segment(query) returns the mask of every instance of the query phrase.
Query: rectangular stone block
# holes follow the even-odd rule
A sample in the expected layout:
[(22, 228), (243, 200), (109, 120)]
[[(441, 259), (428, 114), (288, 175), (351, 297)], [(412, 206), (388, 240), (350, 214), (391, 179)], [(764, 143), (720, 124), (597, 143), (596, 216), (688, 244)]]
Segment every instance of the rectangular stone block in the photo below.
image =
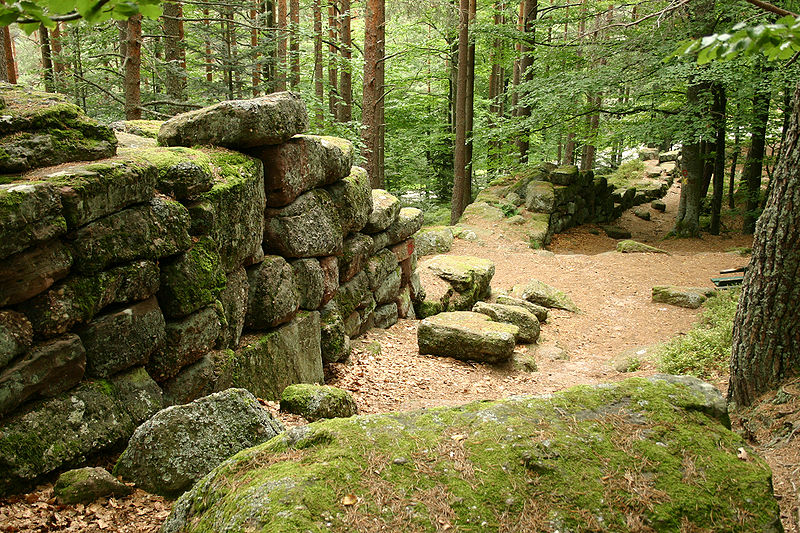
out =
[(56, 188), (51, 184), (40, 182), (24, 182), (0, 185), (0, 259), (22, 251), (36, 243), (49, 240), (65, 233), (67, 228), (62, 212), (61, 198)]
[(317, 257), (341, 254), (343, 245), (343, 232), (340, 212), (329, 193), (322, 189), (315, 189), (302, 195), (290, 205), (280, 209), (267, 208), (265, 212), (264, 242), (263, 243), (265, 251), (292, 258)]
[(390, 249), (397, 259), (398, 262), (402, 262), (411, 257), (415, 249), (415, 239), (411, 238), (406, 240), (391, 247)]
[(60, 241), (55, 240), (33, 247), (0, 261), (0, 306), (12, 305), (26, 300), (33, 297), (49, 288), (54, 282), (66, 276), (73, 262), (72, 254)]
[(372, 254), (373, 240), (370, 236), (359, 233), (354, 233), (344, 240), (343, 245), (343, 254), (338, 258), (339, 274), (339, 283), (343, 284), (349, 281), (359, 272), (363, 269), (367, 260)]
[(215, 306), (210, 306), (179, 320), (165, 323), (165, 340), (162, 346), (153, 352), (146, 366), (148, 372), (156, 381), (161, 382), (176, 375), (184, 367), (196, 361), (213, 348), (215, 344), (220, 331), (220, 320)]

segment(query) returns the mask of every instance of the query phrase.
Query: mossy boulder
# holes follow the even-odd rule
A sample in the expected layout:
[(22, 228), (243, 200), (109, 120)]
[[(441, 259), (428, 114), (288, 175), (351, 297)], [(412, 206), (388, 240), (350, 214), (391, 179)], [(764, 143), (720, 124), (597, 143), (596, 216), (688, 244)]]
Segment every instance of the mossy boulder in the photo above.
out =
[(291, 265), (282, 257), (269, 254), (262, 262), (248, 270), (249, 294), (245, 319), (246, 326), (252, 329), (268, 329), (290, 321), (296, 314), (300, 306), (300, 298), (294, 277), (294, 272)]
[(124, 121), (117, 121), (110, 124), (111, 127), (115, 130), (142, 137), (157, 139), (160, 128), (163, 124), (164, 121), (156, 120), (126, 120)]
[(341, 285), (333, 300), (337, 307), (343, 318), (345, 318), (362, 305), (363, 302), (371, 295), (369, 285), (369, 278), (365, 271), (361, 271), (348, 282)]
[(265, 186), (268, 207), (280, 207), (290, 204), (301, 194), (315, 188), (331, 184), (347, 176), (353, 163), (354, 149), (351, 142), (340, 138), (311, 135), (296, 135), (283, 144), (259, 147), (251, 150), (250, 154), (262, 160), (265, 170)]
[(398, 307), (397, 303), (393, 302), (376, 306), (374, 317), (374, 327), (383, 329), (387, 329), (393, 325), (396, 324), (399, 316)]
[[(495, 271), (494, 263), (489, 259), (467, 256), (460, 256), (438, 255), (420, 263), (419, 267), (420, 271), (426, 271), (442, 280), (452, 288), (452, 292), (445, 291), (442, 297), (446, 297), (451, 301), (446, 309), (458, 311), (471, 310), (474, 304), (489, 297), (490, 293), (490, 283)], [(430, 297), (436, 299), (441, 290), (437, 291), (434, 283)]]
[(477, 302), (471, 311), (487, 315), (494, 321), (515, 325), (518, 329), (516, 336), (516, 341), (523, 344), (534, 343), (538, 340), (540, 332), (540, 326), (538, 318), (532, 313), (526, 309), (517, 306), (495, 303)]
[(163, 345), (153, 352), (146, 367), (149, 373), (156, 381), (161, 382), (178, 374), (181, 369), (199, 359), (214, 347), (219, 335), (221, 325), (218, 307), (216, 305), (207, 307), (178, 320), (167, 322), (165, 326), (165, 339)]
[(53, 283), (66, 276), (73, 263), (73, 256), (68, 247), (58, 240), (53, 240), (30, 248), (0, 261), (0, 306), (17, 304), (37, 295), (50, 287)]
[(284, 427), (262, 408), (254, 396), (244, 389), (229, 389), (196, 400), (189, 404), (169, 407), (159, 412), (136, 429), (123, 453), (114, 467), (114, 474), (135, 482), (140, 487), (150, 492), (169, 497), (179, 496), (220, 463), (242, 450), (266, 441), (283, 431)]
[(578, 308), (567, 294), (538, 280), (533, 279), (524, 285), (515, 286), (512, 290), (512, 296), (518, 298), (549, 308), (563, 309), (572, 312), (579, 312)]
[(246, 269), (240, 267), (227, 275), (225, 287), (218, 296), (218, 301), (221, 308), (221, 326), (220, 333), (217, 339), (217, 349), (235, 348), (238, 346), (244, 325), (248, 299), (249, 285)]
[(322, 361), (326, 364), (340, 362), (346, 360), (350, 354), (350, 338), (346, 335), (345, 330), (344, 322), (338, 309), (334, 303), (330, 302), (320, 310), (320, 340)]
[(291, 262), (298, 294), (300, 308), (307, 310), (315, 310), (319, 308), (322, 303), (325, 279), (323, 270), (319, 260), (315, 258), (299, 259)]
[(652, 301), (655, 303), (663, 303), (671, 305), (693, 309), (699, 308), (705, 300), (716, 292), (715, 289), (698, 287), (659, 286), (652, 287)]
[(165, 323), (164, 318), (155, 298), (151, 298), (120, 310), (97, 316), (83, 328), (77, 330), (86, 351), (87, 367), (87, 375), (98, 378), (106, 378), (126, 369), (147, 363), (151, 354), (162, 347), (165, 340)]
[(370, 236), (360, 233), (353, 233), (343, 241), (343, 254), (338, 258), (339, 278), (339, 283), (345, 283), (349, 281), (364, 268), (367, 260), (372, 256), (373, 240)]
[(140, 367), (109, 379), (88, 382), (48, 400), (36, 402), (20, 413), (0, 423), (0, 493), (6, 494), (31, 488), (46, 475), (62, 469), (80, 465), (90, 456), (117, 449), (126, 442), (138, 425), (162, 407), (161, 390), (142, 368)]
[(525, 195), (525, 206), (527, 210), (535, 212), (550, 213), (554, 211), (556, 206), (555, 201), (553, 184), (546, 181), (532, 181), (527, 184)]
[(387, 277), (376, 289), (373, 295), (377, 305), (385, 305), (394, 302), (398, 297), (402, 281), (402, 269), (398, 266)]
[(373, 241), (373, 253), (399, 243), (408, 239), (421, 228), (424, 220), (424, 214), (420, 209), (414, 208), (402, 208), (400, 211), (396, 221), (389, 226), (385, 231), (372, 235)]
[(281, 411), (300, 415), (310, 421), (334, 418), (346, 418), (358, 414), (358, 408), (352, 396), (348, 391), (330, 386), (307, 384), (296, 384), (286, 387), (281, 395), (280, 404)]
[(659, 200), (653, 200), (650, 205), (653, 209), (662, 213), (666, 211), (666, 204), (663, 200), (657, 199)]
[(396, 257), (389, 249), (383, 249), (368, 259), (364, 269), (367, 275), (370, 290), (375, 291), (398, 267), (398, 262)]
[(0, 368), (2, 368), (18, 356), (26, 352), (33, 342), (33, 328), (29, 320), (24, 314), (15, 311), (7, 310), (0, 310)]
[(263, 253), (261, 247), (264, 230), (264, 216), (265, 198), (262, 163), (256, 159), (237, 152), (219, 149), (204, 151), (208, 156), (215, 181), (213, 188), (197, 196), (189, 207), (192, 235), (209, 235), (217, 244), (222, 262), (223, 270), (227, 273), (243, 265), (247, 259)]
[(71, 245), (75, 261), (75, 268), (84, 273), (96, 272), (105, 269), (109, 266), (137, 259), (155, 259), (176, 254), (191, 248), (191, 241), (189, 237), (189, 215), (185, 207), (177, 202), (154, 197), (148, 204), (132, 207), (115, 213), (84, 226), (73, 233)]
[(529, 247), (536, 250), (544, 248), (551, 240), (554, 228), (551, 227), (550, 220), (551, 216), (546, 213), (531, 213), (529, 217), (525, 222), (527, 236)]
[(49, 337), (66, 332), (77, 324), (84, 324), (106, 307), (113, 304), (123, 304), (146, 299), (155, 294), (159, 286), (159, 269), (157, 264), (150, 260), (140, 260), (122, 265), (94, 274), (69, 276), (46, 291), (20, 304), (19, 308), (30, 320), (37, 335)]
[(66, 232), (67, 226), (62, 210), (61, 196), (53, 183), (35, 182), (0, 184), (0, 258), (5, 258), (13, 254), (20, 252), (33, 245), (60, 236)]
[(265, 251), (293, 258), (328, 256), (341, 254), (343, 245), (343, 233), (341, 213), (329, 192), (322, 189), (315, 189), (302, 195), (290, 205), (279, 209), (267, 208), (265, 214), (264, 243)]
[(632, 240), (622, 240), (617, 243), (616, 251), (622, 253), (660, 253), (669, 255), (669, 253), (665, 250)]
[(180, 146), (211, 145), (239, 149), (284, 143), (293, 136), (304, 131), (308, 126), (308, 117), (305, 105), (299, 95), (289, 92), (277, 92), (263, 97), (247, 100), (224, 101), (208, 107), (180, 114), (168, 120), (161, 126), (158, 136), (158, 143), (165, 146)]
[(504, 219), (505, 215), (501, 209), (483, 201), (477, 201), (470, 204), (466, 207), (462, 216), (459, 220), (460, 223), (469, 223), (470, 221), (478, 219), (488, 221), (499, 221)]
[(440, 313), (422, 320), (418, 327), (418, 345), (421, 354), (452, 357), (456, 359), (493, 363), (506, 362), (511, 356), (519, 330), (517, 326), (493, 321), (485, 314), (463, 311)]
[(211, 161), (208, 151), (183, 147), (149, 147), (145, 148), (139, 147), (134, 150), (128, 149), (120, 153), (128, 159), (153, 166), (156, 170), (156, 177), (155, 186), (160, 192), (181, 200), (189, 199), (212, 189), (215, 184), (215, 178)]
[(502, 294), (501, 294), (496, 297), (496, 302), (503, 305), (520, 307), (525, 309), (536, 316), (540, 323), (546, 322), (548, 315), (548, 309), (541, 305), (535, 304), (526, 300)]
[(617, 226), (609, 225), (600, 226), (609, 238), (616, 239), (631, 239), (631, 232), (628, 230)]
[(105, 468), (95, 467), (85, 467), (67, 471), (61, 474), (53, 487), (53, 493), (58, 503), (62, 505), (78, 504), (79, 503), (88, 504), (100, 498), (107, 497), (124, 497), (133, 493), (134, 489), (117, 480)]
[[(617, 384), (575, 388), (547, 397), (525, 397), (453, 407), (329, 420), (289, 430), (268, 442), (238, 454), (214, 470), (177, 501), (163, 528), (164, 533), (198, 533), (222, 530), (295, 531), (352, 531), (364, 529), (364, 523), (389, 530), (462, 530), (581, 531), (596, 523), (597, 530), (628, 531), (633, 523), (657, 531), (676, 531), (687, 527), (713, 532), (780, 532), (780, 511), (772, 493), (770, 468), (721, 419), (708, 412), (709, 401), (691, 385), (635, 378)], [(748, 449), (749, 461), (737, 457), (738, 448)]]
[(646, 208), (643, 207), (639, 207), (634, 210), (634, 215), (639, 218), (643, 220), (648, 221), (651, 219), (651, 215), (650, 211)]
[(452, 229), (447, 226), (435, 226), (423, 228), (413, 235), (415, 245), (415, 249), (418, 256), (424, 256), (444, 253), (449, 252), (452, 246), (454, 238)]
[(369, 216), (368, 221), (363, 230), (365, 233), (372, 234), (384, 231), (396, 221), (401, 207), (398, 199), (393, 195), (382, 189), (373, 189), (371, 192), (373, 209)]
[(330, 195), (340, 215), (343, 235), (353, 232), (361, 231), (367, 223), (373, 208), (372, 190), (366, 170), (360, 167), (354, 166), (346, 177), (325, 188)]
[(548, 178), (554, 185), (567, 186), (575, 184), (579, 179), (579, 170), (577, 166), (571, 165), (566, 165), (564, 166), (558, 167), (551, 170)]
[(192, 244), (192, 248), (171, 260), (161, 262), (160, 285), (157, 296), (164, 315), (170, 318), (177, 318), (189, 315), (213, 302), (224, 288), (227, 280), (223, 268), (217, 245), (211, 238), (205, 237)]
[(3, 120), (0, 126), (0, 175), (76, 161), (88, 161), (111, 157), (116, 153), (117, 140), (111, 128), (87, 117), (79, 107), (67, 101), (65, 96), (31, 90), (17, 85), (1, 84), (0, 95), (5, 103), (3, 110)]
[(217, 387), (232, 386), (245, 388), (261, 398), (277, 400), (285, 387), (295, 383), (320, 383), (324, 381), (320, 343), (320, 325), (319, 312), (309, 312), (301, 311), (292, 321), (264, 334), (243, 337), (242, 346), (231, 355), (226, 373), (230, 378), (230, 383), (219, 382)]

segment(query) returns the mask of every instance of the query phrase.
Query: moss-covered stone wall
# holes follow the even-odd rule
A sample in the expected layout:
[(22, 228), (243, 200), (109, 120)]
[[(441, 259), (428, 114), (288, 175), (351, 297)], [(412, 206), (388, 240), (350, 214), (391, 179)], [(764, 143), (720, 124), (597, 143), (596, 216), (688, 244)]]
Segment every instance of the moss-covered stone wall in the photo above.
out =
[[(323, 362), (341, 361), (349, 355), (349, 341), (375, 325), (387, 327), (414, 310), (407, 303), (415, 267), (412, 234), (420, 228), (421, 213), (395, 209), (373, 224), (373, 195), (366, 172), (353, 165), (353, 146), (345, 140), (301, 134), (309, 122), (303, 102), (289, 92), (248, 101), (229, 102), (174, 118), (167, 124), (118, 124), (120, 145), (109, 128), (95, 123), (56, 96), (1, 87), (3, 102), (17, 130), (34, 137), (69, 128), (76, 142), (94, 146), (101, 141), (112, 150), (93, 163), (64, 163), (87, 152), (76, 150), (47, 159), (13, 144), (20, 136), (9, 130), (0, 140), (0, 153), (21, 154), (0, 181), (0, 494), (26, 489), (43, 477), (123, 444), (136, 426), (163, 406), (182, 403), (231, 386), (246, 387), (259, 397), (277, 399), (286, 384), (323, 381)], [(160, 128), (160, 147), (151, 137)], [(202, 139), (192, 132), (202, 123)], [(179, 146), (199, 142), (204, 146)]]

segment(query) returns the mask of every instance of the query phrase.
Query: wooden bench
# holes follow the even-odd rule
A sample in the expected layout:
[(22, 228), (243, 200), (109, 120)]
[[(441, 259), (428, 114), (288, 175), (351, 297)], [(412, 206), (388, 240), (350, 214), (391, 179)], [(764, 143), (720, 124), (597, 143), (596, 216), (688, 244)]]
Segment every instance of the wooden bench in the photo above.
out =
[(717, 288), (724, 289), (739, 286), (742, 284), (745, 272), (747, 267), (740, 267), (740, 268), (721, 270), (719, 274), (737, 274), (728, 276), (715, 278), (711, 278), (711, 280)]

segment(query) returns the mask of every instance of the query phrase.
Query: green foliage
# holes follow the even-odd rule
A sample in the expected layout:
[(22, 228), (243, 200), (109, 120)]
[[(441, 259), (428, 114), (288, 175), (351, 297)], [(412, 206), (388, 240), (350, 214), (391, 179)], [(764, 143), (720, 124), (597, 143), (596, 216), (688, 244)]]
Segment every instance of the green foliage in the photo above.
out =
[(707, 301), (701, 319), (685, 336), (678, 337), (665, 344), (660, 351), (660, 371), (672, 374), (688, 374), (703, 378), (715, 377), (727, 371), (731, 353), (733, 322), (740, 293), (739, 289), (718, 293)]
[(512, 204), (506, 203), (499, 203), (497, 206), (503, 213), (506, 218), (511, 217), (520, 214), (519, 209)]
[(21, 0), (13, 3), (5, 3), (0, 6), (0, 26), (7, 26), (13, 23), (17, 22), (26, 33), (30, 34), (42, 25), (48, 28), (54, 28), (58, 20), (76, 20), (81, 18), (90, 23), (99, 23), (110, 19), (119, 20), (125, 20), (137, 14), (142, 14), (145, 18), (156, 19), (162, 15), (161, 0), (39, 0), (35, 1), (27, 0)]
[(612, 184), (616, 187), (628, 187), (633, 182), (642, 178), (645, 167), (644, 162), (638, 159), (634, 159), (623, 163), (607, 177), (608, 184)]

